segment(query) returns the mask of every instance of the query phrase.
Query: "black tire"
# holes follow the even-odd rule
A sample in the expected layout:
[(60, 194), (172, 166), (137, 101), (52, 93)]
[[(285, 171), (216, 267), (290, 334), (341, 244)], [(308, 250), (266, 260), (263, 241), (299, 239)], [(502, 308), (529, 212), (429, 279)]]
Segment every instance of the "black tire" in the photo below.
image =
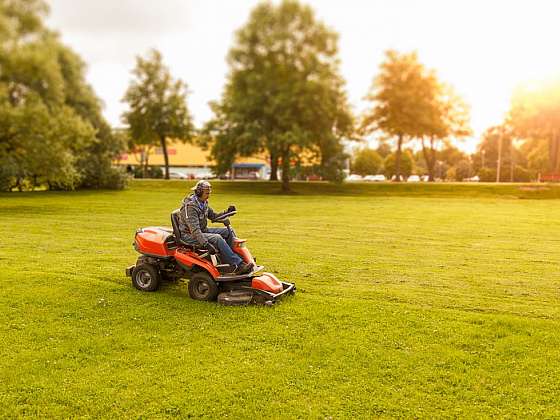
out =
[(206, 272), (198, 272), (193, 275), (188, 284), (188, 289), (190, 297), (195, 300), (206, 301), (215, 301), (219, 291), (218, 286), (211, 276)]
[(136, 266), (132, 273), (132, 282), (135, 288), (142, 291), (149, 291), (147, 292), (155, 291), (159, 286), (161, 279), (158, 270), (154, 266), (150, 264), (145, 263)]

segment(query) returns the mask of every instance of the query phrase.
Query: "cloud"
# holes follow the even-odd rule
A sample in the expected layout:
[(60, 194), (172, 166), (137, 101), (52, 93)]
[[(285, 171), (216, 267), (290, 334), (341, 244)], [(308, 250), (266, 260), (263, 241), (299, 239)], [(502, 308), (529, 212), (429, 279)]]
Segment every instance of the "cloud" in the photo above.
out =
[(55, 27), (63, 27), (65, 32), (86, 33), (106, 38), (115, 36), (120, 37), (139, 36), (151, 36), (185, 29), (190, 24), (192, 3), (184, 0), (168, 0), (152, 1), (124, 0), (114, 1), (110, 0), (88, 1), (64, 0), (51, 0), (51, 16), (50, 23)]

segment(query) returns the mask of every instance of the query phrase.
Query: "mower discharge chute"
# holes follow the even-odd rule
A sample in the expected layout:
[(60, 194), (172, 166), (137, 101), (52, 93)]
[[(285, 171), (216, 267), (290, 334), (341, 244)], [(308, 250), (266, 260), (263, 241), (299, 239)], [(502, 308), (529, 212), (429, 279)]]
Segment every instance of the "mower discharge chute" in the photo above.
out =
[[(207, 250), (182, 241), (179, 229), (179, 210), (175, 210), (171, 215), (172, 228), (162, 227), (151, 227), (141, 228), (136, 231), (133, 246), (141, 255), (135, 264), (126, 269), (126, 275), (131, 277), (133, 285), (138, 289), (144, 291), (155, 291), (163, 280), (176, 280), (189, 277), (188, 289), (190, 297), (196, 300), (209, 301), (217, 300), (224, 305), (246, 305), (252, 303), (271, 305), (283, 296), (295, 293), (295, 284), (280, 281), (273, 273), (262, 272), (264, 266), (257, 266), (254, 258), (242, 239), (234, 239), (232, 250), (240, 256), (244, 262), (253, 264), (253, 269), (250, 273), (239, 275), (232, 274), (232, 266), (220, 263), (219, 256), (210, 254)], [(212, 221), (224, 223), (230, 230), (229, 219), (237, 211), (231, 211)]]

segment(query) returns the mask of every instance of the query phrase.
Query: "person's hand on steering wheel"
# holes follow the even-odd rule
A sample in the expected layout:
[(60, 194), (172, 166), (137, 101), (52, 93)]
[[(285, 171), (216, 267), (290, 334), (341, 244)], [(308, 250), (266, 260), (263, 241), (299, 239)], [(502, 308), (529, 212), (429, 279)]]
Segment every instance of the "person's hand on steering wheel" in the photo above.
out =
[(228, 213), (235, 211), (236, 211), (236, 209), (235, 205), (230, 205), (227, 210), (227, 214)]

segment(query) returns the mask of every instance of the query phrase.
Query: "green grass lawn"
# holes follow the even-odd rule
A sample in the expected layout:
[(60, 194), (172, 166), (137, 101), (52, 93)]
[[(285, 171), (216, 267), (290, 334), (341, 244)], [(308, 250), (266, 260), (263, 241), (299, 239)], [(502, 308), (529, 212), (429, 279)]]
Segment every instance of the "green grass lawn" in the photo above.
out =
[(216, 183), (211, 203), (217, 211), (235, 203), (240, 213), (231, 221), (259, 261), (280, 278), (297, 283), (298, 293), (274, 307), (225, 307), (189, 299), (185, 282), (166, 285), (154, 294), (134, 290), (123, 270), (138, 257), (131, 245), (136, 227), (169, 224), (169, 213), (178, 206), (190, 182), (136, 182), (122, 192), (48, 192), (0, 194), (0, 344), (0, 417), (183, 417), (275, 418), (468, 417), (560, 417), (560, 199), (560, 188), (516, 185), (363, 185), (294, 184), (294, 195), (277, 195), (278, 185), (267, 183)]

